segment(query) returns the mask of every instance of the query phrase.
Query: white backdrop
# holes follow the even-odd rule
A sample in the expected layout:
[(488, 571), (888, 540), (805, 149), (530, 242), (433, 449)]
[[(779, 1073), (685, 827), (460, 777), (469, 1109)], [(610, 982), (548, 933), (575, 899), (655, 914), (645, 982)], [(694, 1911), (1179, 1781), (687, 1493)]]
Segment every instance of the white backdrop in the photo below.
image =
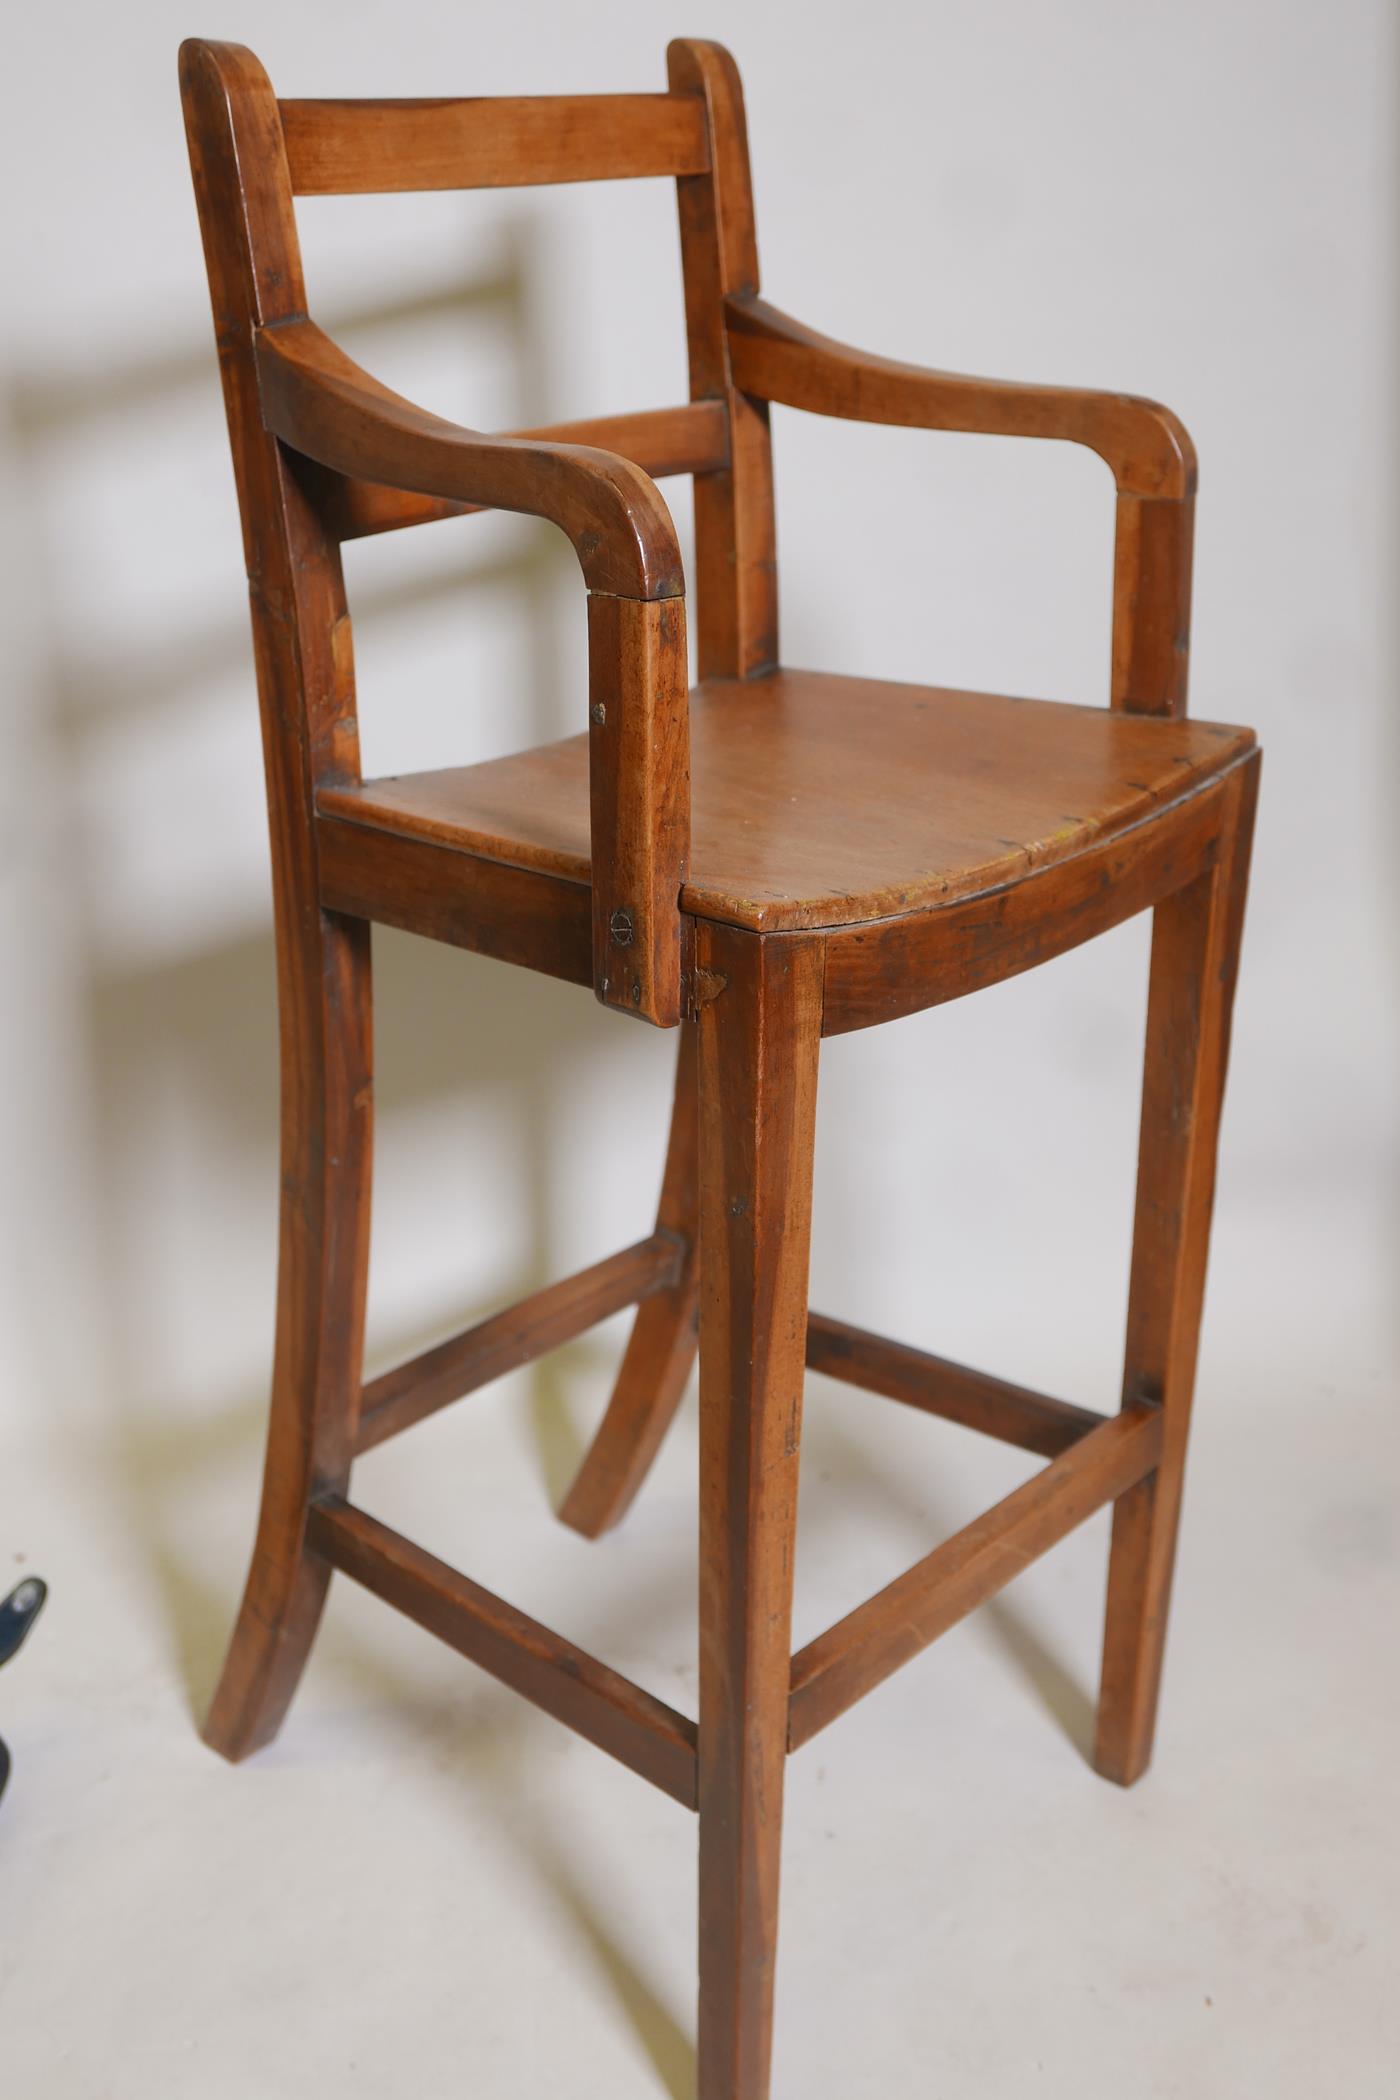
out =
[[(746, 79), (765, 292), (804, 321), (872, 348), (960, 370), (1139, 390), (1179, 410), (1202, 456), (1192, 709), (1258, 727), (1268, 754), (1225, 1137), (1207, 1361), (1222, 1406), (1236, 1365), (1281, 1380), (1302, 1436), (1327, 1438), (1327, 1405), (1360, 1357), (1375, 1376), (1393, 1327), (1383, 1291), (1395, 1255), (1395, 650), (1396, 46), (1383, 0), (888, 4), (511, 6), (229, 1), (209, 14), (157, 0), (119, 9), (54, 1), (11, 22), (4, 333), (4, 1159), (3, 1436), (47, 1452), (101, 1537), (138, 1539), (178, 1633), (183, 1593), (209, 1590), (221, 1623), (253, 1518), (254, 1446), (270, 1351), (276, 1198), (274, 997), (260, 761), (235, 508), (175, 79), (177, 40), (193, 30), (249, 42), (286, 95), (640, 90), (662, 86), (667, 36), (703, 32), (730, 43)], [(1111, 1405), (1122, 1316), (1147, 949), (1141, 924), (986, 997), (830, 1047), (824, 1063), (813, 1295), (826, 1309), (1032, 1382)], [(379, 1363), (647, 1229), (659, 1168), (672, 1046), (565, 988), (392, 935), (377, 939), (380, 1093), (370, 1355)], [(775, 411), (784, 655), (790, 663), (1084, 700), (1106, 693), (1112, 496), (1102, 463), (1065, 447), (859, 429)], [(391, 384), (487, 429), (683, 399), (685, 366), (672, 190), (659, 183), (461, 197), (313, 201), (302, 224), (313, 311)], [(367, 771), (472, 759), (582, 726), (583, 590), (563, 539), (521, 521), (467, 520), (349, 550)], [(8, 1499), (0, 1475), (0, 1538), (42, 1558), (49, 1519)], [(201, 1537), (199, 1497), (229, 1466), (240, 1469), (239, 1518)], [(586, 1415), (557, 1382), (534, 1388), (537, 1420), (583, 1434)], [(689, 492), (667, 483), (685, 537)]]

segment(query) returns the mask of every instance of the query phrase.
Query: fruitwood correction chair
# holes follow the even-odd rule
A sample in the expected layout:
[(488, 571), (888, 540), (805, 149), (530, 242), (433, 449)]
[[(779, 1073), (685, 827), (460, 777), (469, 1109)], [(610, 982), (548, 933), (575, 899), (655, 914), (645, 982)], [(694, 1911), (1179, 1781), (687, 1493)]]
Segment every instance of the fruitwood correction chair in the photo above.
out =
[[(197, 41), (182, 49), (183, 92), (245, 536), (270, 806), (284, 1075), (281, 1255), (271, 1424), (258, 1544), (207, 1738), (238, 1759), (274, 1735), (303, 1669), (333, 1569), (348, 1574), (700, 1814), (700, 2100), (762, 2100), (768, 2077), (784, 1759), (1099, 1506), (1115, 1502), (1096, 1765), (1117, 1782), (1135, 1781), (1150, 1756), (1182, 1479), (1258, 760), (1250, 732), (1184, 718), (1194, 459), (1186, 432), (1165, 409), (1125, 396), (972, 380), (876, 359), (813, 334), (760, 299), (742, 97), (734, 63), (713, 43), (671, 45), (668, 93), (530, 100), (280, 101), (246, 49)], [(807, 1312), (809, 1202), (819, 1041), (957, 998), (1033, 966), (1154, 907), (1141, 1153), (1121, 1411), (1101, 1417)], [(387, 923), (592, 988), (607, 1008), (680, 1033), (676, 1100), (656, 1230), (639, 1244), (361, 1387), (370, 1181), (370, 923)], [(1118, 489), (1110, 708), (1102, 711), (779, 668), (769, 403), (878, 423), (1073, 440), (1105, 458)], [(410, 405), (353, 364), (308, 316), (292, 205), (295, 196), (659, 176), (677, 179), (691, 379), (688, 405), (501, 438), (458, 428)], [(618, 1520), (648, 1469), (700, 1346), (700, 1632), (699, 1720), (680, 1714), (391, 1531), (348, 1500), (353, 1456), (633, 1302), (641, 1305), (613, 1396), (562, 1515), (590, 1536)], [(479, 508), (536, 513), (572, 539), (588, 589), (589, 724), (574, 740), (489, 763), (376, 782), (361, 779), (342, 541)], [(795, 1656), (789, 1650), (803, 1363), (1042, 1454), (1043, 1471)], [(688, 693), (684, 582), (673, 523), (652, 476), (694, 476), (700, 683)]]

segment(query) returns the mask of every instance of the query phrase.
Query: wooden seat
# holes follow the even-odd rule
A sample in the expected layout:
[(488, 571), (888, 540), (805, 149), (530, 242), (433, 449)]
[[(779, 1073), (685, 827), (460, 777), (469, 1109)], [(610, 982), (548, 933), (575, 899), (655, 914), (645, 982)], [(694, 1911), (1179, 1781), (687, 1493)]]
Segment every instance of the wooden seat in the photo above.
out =
[[(826, 340), (761, 298), (742, 90), (731, 58), (713, 43), (672, 44), (664, 94), (283, 103), (246, 49), (194, 40), (181, 49), (182, 89), (244, 533), (271, 835), (283, 1078), (278, 1313), (264, 1489), (248, 1584), (204, 1734), (234, 1760), (275, 1736), (306, 1664), (333, 1571), (360, 1583), (699, 1815), (698, 2100), (767, 2100), (785, 1759), (1098, 1508), (1114, 1504), (1095, 1767), (1129, 1785), (1151, 1756), (1176, 1540), (1259, 759), (1250, 732), (1185, 720), (1195, 453), (1170, 411), (1128, 395), (976, 379), (898, 363)], [(866, 1332), (807, 1306), (812, 1157), (821, 1040), (975, 993), (1149, 909), (1154, 914), (1138, 1182), (1121, 1406), (1106, 1416)], [(363, 1383), (373, 1107), (371, 927), (389, 924), (587, 987), (613, 1015), (677, 1033), (675, 1097), (655, 1225), (634, 1244)], [(1116, 511), (1106, 710), (780, 669), (771, 407), (774, 402), (822, 416), (1079, 443), (1107, 463)], [(354, 363), (310, 318), (295, 219), (295, 196), (662, 176), (676, 180), (690, 369), (687, 403), (498, 437), (456, 426), (399, 397)], [(638, 1311), (606, 1412), (559, 1516), (591, 1539), (618, 1523), (643, 1483), (700, 1351), (699, 1712), (683, 1714), (387, 1527), (349, 1499), (358, 1455), (632, 1304)], [(342, 542), (492, 507), (542, 517), (570, 537), (588, 597), (588, 709), (579, 737), (490, 763), (364, 783)], [(1040, 1472), (794, 1655), (790, 1633), (803, 1376), (807, 1367), (1038, 1453)], [(657, 477), (691, 476), (696, 530), (691, 578)], [(688, 690), (687, 587), (694, 585), (700, 684)]]
[[(765, 932), (845, 926), (951, 902), (1010, 884), (1031, 870), (1048, 868), (1190, 794), (1253, 747), (1250, 730), (1186, 720), (1159, 720), (1093, 708), (783, 669), (748, 681), (708, 679), (690, 695), (691, 855), (680, 904), (690, 915)], [(350, 822), (587, 885), (590, 881), (588, 738), (582, 735), (482, 764), (365, 781), (362, 785), (320, 791), (318, 808)]]

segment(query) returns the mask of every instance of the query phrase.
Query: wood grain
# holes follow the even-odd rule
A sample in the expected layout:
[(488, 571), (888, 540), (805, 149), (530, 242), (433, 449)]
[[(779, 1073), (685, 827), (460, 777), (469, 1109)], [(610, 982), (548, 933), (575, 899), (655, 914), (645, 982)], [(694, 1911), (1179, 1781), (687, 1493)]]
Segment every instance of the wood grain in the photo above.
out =
[(1161, 405), (1132, 395), (977, 378), (913, 366), (851, 348), (802, 325), (758, 298), (753, 290), (728, 289), (724, 306), (729, 372), (746, 397), (843, 418), (929, 429), (1068, 441), (1087, 446), (1108, 462), (1118, 487), (1109, 699), (1115, 708), (1176, 716), (1185, 712), (1196, 462), (1193, 444), (1180, 420)]
[(1015, 1491), (800, 1651), (792, 1660), (790, 1745), (798, 1748), (1019, 1573), (1095, 1511), (1150, 1471), (1162, 1446), (1161, 1410), (1139, 1401), (1101, 1423)]
[(348, 1476), (360, 1379), (369, 1232), (372, 1061), (369, 926), (321, 909), (312, 810), (319, 780), (358, 775), (351, 634), (338, 552), (261, 420), (253, 358), (255, 331), (300, 309), (305, 292), (275, 98), (261, 66), (240, 47), (191, 40), (180, 49), (181, 87), (242, 522), (267, 791), (277, 963), (282, 1109), (277, 1314), (267, 1448), (257, 1535), (243, 1601), (204, 1729), (207, 1742), (236, 1760), (274, 1737), (301, 1675), (321, 1613), (330, 1571), (306, 1540), (307, 1507), (313, 1495), (342, 1487)]
[(1236, 770), (1228, 785), (1231, 806), (1224, 844), (1215, 868), (1158, 905), (1154, 924), (1123, 1394), (1125, 1410), (1147, 1400), (1163, 1408), (1163, 1443), (1158, 1469), (1122, 1496), (1115, 1509), (1095, 1757), (1099, 1772), (1125, 1786), (1134, 1782), (1151, 1762), (1200, 1335), (1219, 1134), (1259, 777), (1258, 755)]
[(593, 978), (591, 890), (588, 886), (459, 852), (435, 841), (386, 833), (337, 816), (341, 791), (323, 791), (331, 812), (316, 819), (321, 903), (330, 911), (388, 925), (584, 986)]
[(695, 507), (698, 665), (701, 677), (749, 677), (774, 665), (778, 658), (777, 566), (773, 474), (767, 404), (740, 392), (731, 372), (724, 313), (725, 297), (757, 293), (759, 272), (744, 98), (737, 68), (727, 51), (710, 41), (681, 39), (667, 49), (671, 88), (702, 106), (709, 138), (710, 174), (678, 181), (677, 189), (692, 397), (722, 402), (730, 432), (730, 455), (724, 467), (695, 477)]
[(327, 1496), (314, 1503), (310, 1515), (311, 1538), (322, 1557), (485, 1670), (687, 1806), (696, 1806), (696, 1724), (623, 1676), (339, 1497)]
[(587, 1537), (597, 1537), (622, 1519), (647, 1474), (681, 1400), (697, 1352), (699, 1247), (698, 1218), (698, 1174), (697, 1027), (689, 1022), (681, 1028), (672, 1118), (655, 1229), (682, 1250), (670, 1283), (642, 1302), (603, 1421), (560, 1508), (560, 1519)]
[(594, 989), (601, 1002), (665, 1028), (677, 1024), (682, 1009), (679, 892), (688, 853), (687, 647), (680, 561), (670, 517), (652, 481), (617, 455), (521, 440), (480, 439), (428, 415), (380, 387), (308, 321), (292, 321), (256, 337), (260, 393), (267, 426), (298, 452), (340, 474), (545, 517), (570, 534), (589, 587), (590, 742), (593, 755), (590, 826)]
[(523, 98), (384, 100), (283, 100), (280, 109), (293, 190), (298, 194), (354, 194), (550, 184), (608, 179), (699, 175), (708, 168), (708, 140), (699, 112), (691, 101), (664, 93)]
[(380, 1375), (363, 1388), (356, 1449), (359, 1453), (380, 1444), (433, 1413), (568, 1342), (623, 1309), (675, 1284), (686, 1250), (677, 1238), (660, 1231), (615, 1255), (542, 1290)]
[(805, 1361), (810, 1369), (1048, 1457), (1055, 1457), (1103, 1423), (1104, 1417), (1084, 1408), (1055, 1399), (817, 1313), (809, 1313)]
[(1119, 492), (1116, 510), (1110, 698), (1112, 705), (1132, 712), (1181, 717), (1186, 711), (1194, 534), (1194, 493), (1169, 498)]
[(1215, 861), (1225, 814), (1223, 786), (1214, 782), (1132, 826), (1010, 882), (972, 897), (864, 926), (833, 930), (826, 945), (825, 1030), (836, 1035), (891, 1020), (973, 993), (1058, 957), (1153, 905)]
[(1120, 491), (1151, 497), (1181, 497), (1193, 491), (1196, 472), (1194, 449), (1181, 421), (1161, 405), (1130, 395), (971, 377), (905, 363), (840, 344), (782, 313), (754, 293), (727, 288), (724, 311), (731, 369), (737, 386), (758, 398), (830, 416), (928, 429), (1064, 440), (1087, 446), (1107, 461)]
[(563, 530), (574, 545), (589, 589), (642, 599), (683, 595), (684, 579), (674, 528), (664, 501), (647, 475), (620, 456), (535, 439), (494, 437), (466, 430), (420, 408), (380, 384), (307, 318), (292, 315), (257, 333), (255, 348), (260, 403), (266, 427), (296, 452), (347, 477), (478, 506), (539, 516)]
[(700, 1979), (697, 2100), (765, 2100), (769, 2080), (783, 1789), (821, 987), (820, 941), (770, 942), (723, 927), (699, 930), (697, 960), (725, 988), (699, 1011), (699, 1091), (701, 1146), (700, 1537)]
[[(720, 402), (698, 401), (673, 407), (563, 423), (503, 434), (512, 440), (593, 449), (618, 454), (653, 478), (718, 471), (729, 462), (728, 422)], [(331, 474), (325, 478), (322, 499), (328, 525), (338, 539), (345, 541), (457, 516), (480, 514), (486, 506), (423, 495)]]
[(687, 642), (683, 607), (676, 601), (643, 602), (592, 592), (588, 602), (589, 670), (589, 829), (594, 989), (602, 1004), (669, 1028), (679, 1021), (683, 1008), (680, 900), (691, 849)]
[[(861, 924), (914, 913), (1006, 888), (1180, 801), (1252, 746), (1250, 731), (1208, 723), (1147, 721), (1098, 709), (785, 670), (760, 679), (704, 681), (690, 700), (691, 845), (681, 904), (687, 913), (766, 932)], [(591, 879), (587, 745), (576, 738), (476, 766), (405, 775), (322, 797), (322, 807), (371, 825), (583, 883)]]

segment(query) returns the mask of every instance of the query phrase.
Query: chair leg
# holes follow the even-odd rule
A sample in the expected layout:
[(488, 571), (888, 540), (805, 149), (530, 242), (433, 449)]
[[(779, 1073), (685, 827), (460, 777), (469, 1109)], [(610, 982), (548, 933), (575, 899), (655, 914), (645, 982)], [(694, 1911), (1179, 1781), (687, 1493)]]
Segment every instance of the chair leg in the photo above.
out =
[(699, 1950), (698, 2100), (765, 2100), (769, 2083), (782, 1801), (788, 1726), (791, 1597), (806, 1326), (811, 1174), (821, 1003), (821, 943), (788, 937), (771, 941), (721, 928), (700, 929), (701, 962), (727, 983), (701, 1012), (699, 1074), (701, 1173), (700, 1449)]
[(698, 1116), (696, 1097), (696, 1024), (687, 1022), (681, 1026), (672, 1119), (656, 1229), (673, 1233), (685, 1242), (686, 1255), (674, 1286), (645, 1300), (638, 1311), (606, 1414), (560, 1509), (561, 1520), (592, 1539), (621, 1521), (644, 1480), (681, 1401), (697, 1348), (698, 1286), (697, 1242)]
[(1126, 1786), (1140, 1777), (1151, 1761), (1204, 1292), (1217, 1146), (1258, 779), (1257, 757), (1232, 776), (1232, 806), (1216, 867), (1158, 905), (1154, 918), (1138, 1179), (1123, 1394), (1124, 1404), (1149, 1399), (1163, 1407), (1163, 1448), (1159, 1467), (1117, 1500), (1114, 1512), (1095, 1761), (1098, 1772)]
[(344, 1491), (348, 1481), (360, 1391), (369, 1227), (372, 1114), (370, 934), (367, 922), (322, 915), (312, 957), (281, 958), (283, 1093), (282, 1178), (277, 1324), (268, 1442), (257, 1537), (243, 1601), (203, 1733), (209, 1745), (236, 1761), (274, 1738), (298, 1683), (320, 1618), (331, 1567), (306, 1547), (306, 1515), (316, 1494)]

